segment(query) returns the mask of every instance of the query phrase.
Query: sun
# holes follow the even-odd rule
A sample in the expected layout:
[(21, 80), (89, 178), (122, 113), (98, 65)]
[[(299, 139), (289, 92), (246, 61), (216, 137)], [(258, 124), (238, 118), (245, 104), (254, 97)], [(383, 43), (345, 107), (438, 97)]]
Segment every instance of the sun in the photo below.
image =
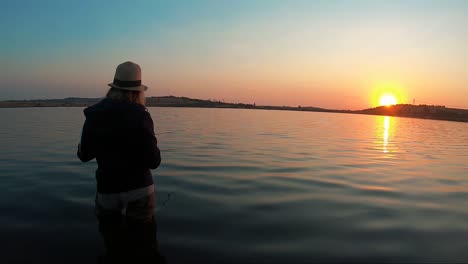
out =
[(389, 106), (394, 105), (398, 103), (396, 97), (394, 95), (390, 94), (385, 94), (381, 96), (379, 100), (379, 105), (382, 106)]
[(404, 85), (400, 83), (393, 81), (394, 82), (386, 81), (378, 81), (380, 82), (371, 83), (369, 91), (370, 103), (371, 107), (375, 107), (384, 106), (388, 107), (392, 105), (403, 104), (407, 101), (408, 95)]

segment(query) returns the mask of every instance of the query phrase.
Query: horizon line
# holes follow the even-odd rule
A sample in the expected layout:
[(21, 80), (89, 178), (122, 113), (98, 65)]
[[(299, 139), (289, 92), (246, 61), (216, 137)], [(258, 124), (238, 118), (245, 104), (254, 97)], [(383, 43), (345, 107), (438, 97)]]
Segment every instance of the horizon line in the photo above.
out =
[[(308, 108), (306, 107), (318, 108), (326, 110), (351, 111), (357, 111), (377, 108), (381, 107), (385, 107), (384, 105), (376, 106), (371, 106), (367, 108), (355, 109), (354, 110), (350, 109), (338, 109), (323, 107), (308, 105), (303, 106), (301, 105), (294, 106), (288, 105), (257, 105), (254, 103), (232, 102), (226, 102), (223, 100), (214, 99), (210, 98), (209, 99), (193, 98), (185, 96), (165, 95), (159, 96), (146, 96), (146, 98), (168, 97), (185, 98), (196, 100), (209, 101), (213, 102), (217, 102), (225, 104), (240, 104), (261, 106), (268, 107), (284, 107), (299, 108), (297, 107)], [(58, 98), (47, 98), (25, 99), (14, 99), (0, 100), (0, 102), (17, 101), (27, 101), (48, 100), (55, 100), (78, 99), (102, 99), (106, 96), (100, 97), (82, 97), (68, 96), (70, 97)], [(425, 106), (442, 107), (456, 109), (464, 110), (468, 110), (468, 107), (454, 106), (450, 106), (442, 104), (420, 104), (402, 103), (398, 103), (391, 106), (402, 105)]]

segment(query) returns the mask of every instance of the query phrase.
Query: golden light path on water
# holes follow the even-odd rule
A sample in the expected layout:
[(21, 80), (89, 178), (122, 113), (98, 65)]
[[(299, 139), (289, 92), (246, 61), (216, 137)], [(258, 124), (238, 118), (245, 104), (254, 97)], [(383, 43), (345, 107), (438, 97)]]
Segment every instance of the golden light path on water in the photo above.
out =
[(390, 122), (390, 118), (389, 116), (385, 116), (384, 119), (384, 123), (383, 144), (383, 151), (384, 153), (388, 153), (388, 147), (387, 149), (389, 138), (389, 132)]
[(392, 158), (393, 154), (396, 150), (396, 146), (393, 140), (395, 133), (395, 127), (399, 121), (390, 116), (378, 116), (376, 119), (376, 140), (375, 138), (376, 147), (388, 158)]

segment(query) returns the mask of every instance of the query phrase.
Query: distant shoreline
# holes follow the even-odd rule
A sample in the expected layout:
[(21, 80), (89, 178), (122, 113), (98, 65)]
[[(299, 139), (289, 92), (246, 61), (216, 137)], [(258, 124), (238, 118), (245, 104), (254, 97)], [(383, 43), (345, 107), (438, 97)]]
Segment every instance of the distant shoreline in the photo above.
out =
[[(148, 97), (146, 103), (146, 107), (184, 107), (207, 108), (221, 108), (244, 109), (279, 110), (317, 112), (344, 113), (374, 115), (405, 117), (463, 122), (468, 122), (468, 109), (446, 108), (445, 106), (423, 105), (400, 104), (386, 107), (384, 106), (360, 110), (341, 110), (329, 109), (307, 106), (299, 106), (295, 107), (289, 106), (258, 106), (254, 104), (232, 103), (227, 103), (218, 101), (195, 99), (185, 97), (165, 96), (160, 97)], [(21, 108), (44, 107), (86, 107), (96, 103), (102, 98), (65, 98), (63, 99), (22, 100), (0, 101), (0, 108)]]

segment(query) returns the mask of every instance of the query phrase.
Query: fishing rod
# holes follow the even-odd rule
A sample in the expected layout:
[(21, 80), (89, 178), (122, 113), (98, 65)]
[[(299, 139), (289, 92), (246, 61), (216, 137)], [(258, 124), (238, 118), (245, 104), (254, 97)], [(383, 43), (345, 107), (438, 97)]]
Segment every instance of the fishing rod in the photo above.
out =
[(171, 198), (171, 195), (175, 192), (173, 191), (172, 191), (168, 193), (166, 198), (161, 204), (161, 206), (158, 206), (157, 210), (156, 208), (156, 212), (158, 212), (162, 211), (165, 207), (167, 203), (168, 203)]

